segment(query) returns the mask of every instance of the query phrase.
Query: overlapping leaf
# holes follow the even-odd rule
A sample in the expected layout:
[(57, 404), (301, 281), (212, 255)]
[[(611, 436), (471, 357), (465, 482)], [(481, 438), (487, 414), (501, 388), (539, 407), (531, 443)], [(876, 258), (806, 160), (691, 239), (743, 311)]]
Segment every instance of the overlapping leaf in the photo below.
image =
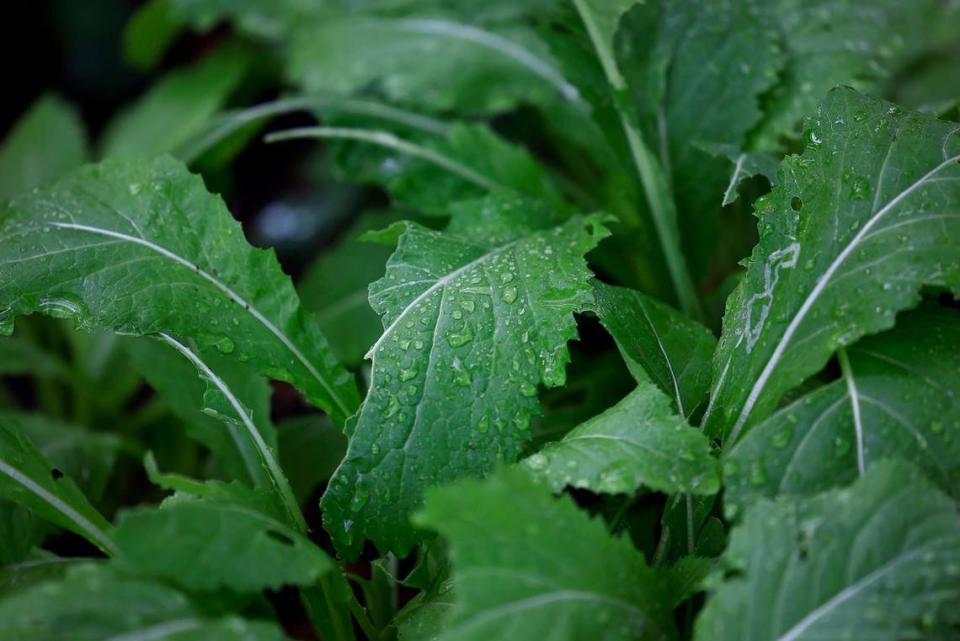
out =
[(906, 638), (953, 638), (947, 631), (960, 622), (960, 612), (955, 605), (960, 594), (960, 519), (955, 502), (924, 480), (916, 470), (902, 463), (883, 462), (875, 465), (849, 489), (828, 492), (807, 500), (762, 501), (748, 511), (742, 525), (734, 529), (723, 563), (733, 576), (715, 586), (698, 621), (695, 638), (699, 641), (767, 640), (788, 641), (853, 638), (893, 641)]
[(233, 616), (217, 618), (204, 614), (202, 608), (194, 606), (183, 593), (163, 584), (142, 579), (125, 577), (106, 566), (87, 564), (70, 569), (63, 579), (46, 581), (0, 600), (0, 637), (20, 641), (51, 641), (55, 639), (69, 639), (73, 641), (101, 641), (105, 639), (148, 639), (156, 641), (282, 641), (286, 638), (274, 623), (250, 621)]
[(38, 516), (72, 531), (85, 538), (105, 552), (112, 553), (116, 549), (111, 537), (111, 526), (92, 506), (71, 478), (49, 463), (30, 441), (24, 436), (21, 429), (12, 418), (0, 419), (0, 498), (10, 500), (29, 509)]
[(349, 426), (350, 446), (322, 501), (326, 528), (343, 554), (356, 555), (366, 538), (382, 549), (405, 554), (418, 538), (407, 521), (409, 514), (421, 503), (424, 488), (447, 480), (486, 473), (500, 460), (514, 460), (530, 436), (530, 419), (538, 412), (537, 385), (557, 386), (564, 382), (564, 368), (569, 358), (566, 343), (577, 335), (573, 314), (591, 305), (590, 274), (582, 257), (606, 234), (598, 217), (574, 218), (559, 226), (543, 229), (529, 224), (539, 216), (539, 209), (515, 197), (497, 196), (461, 211), (447, 232), (435, 232), (415, 225), (393, 228), (400, 240), (384, 277), (371, 286), (371, 303), (383, 320), (385, 331), (368, 353), (372, 360), (371, 389), (354, 425)]
[(484, 481), (467, 480), (429, 492), (426, 507), (417, 517), (418, 522), (439, 531), (450, 543), (456, 601), (439, 638), (446, 641), (547, 638), (568, 641), (590, 638), (604, 641), (670, 639), (675, 635), (663, 582), (626, 539), (611, 538), (600, 520), (592, 520), (565, 497), (556, 499), (518, 470), (503, 469)]
[(763, 496), (805, 496), (853, 481), (876, 461), (897, 455), (912, 461), (943, 490), (954, 496), (960, 495), (960, 335), (960, 313), (930, 305), (899, 319), (896, 327), (889, 332), (865, 339), (847, 349), (846, 376), (797, 400), (758, 425), (731, 449), (725, 460), (726, 507), (741, 506)]
[(205, 191), (201, 180), (167, 157), (149, 161), (109, 161), (84, 168), (50, 188), (15, 200), (0, 213), (0, 264), (6, 276), (0, 284), (0, 330), (10, 333), (15, 316), (36, 312), (70, 318), (82, 326), (101, 327), (125, 334), (168, 334), (181, 342), (190, 339), (246, 362), (267, 376), (291, 382), (340, 422), (357, 407), (357, 389), (349, 374), (337, 364), (316, 324), (300, 307), (295, 292), (271, 253), (251, 248), (220, 199)]
[(548, 445), (524, 460), (525, 467), (557, 491), (568, 485), (605, 493), (632, 493), (641, 486), (665, 492), (715, 493), (720, 489), (716, 461), (711, 457), (710, 445), (703, 433), (689, 426), (671, 407), (669, 398), (652, 383), (644, 382), (613, 407), (573, 429), (560, 441)]
[(760, 223), (760, 240), (747, 264), (746, 275), (728, 302), (723, 333), (714, 362), (714, 385), (705, 425), (708, 432), (735, 441), (745, 430), (768, 415), (782, 395), (822, 367), (837, 348), (893, 325), (896, 312), (917, 304), (921, 285), (940, 285), (960, 292), (960, 175), (960, 127), (925, 115), (905, 112), (888, 103), (862, 96), (849, 88), (833, 90), (807, 125), (805, 152), (788, 158), (781, 164), (779, 185), (756, 205)]
[(684, 417), (689, 417), (700, 402), (709, 385), (710, 361), (716, 341), (706, 328), (679, 312), (637, 291), (596, 282), (593, 287), (597, 305), (595, 310), (602, 324), (613, 337), (628, 367), (638, 383), (651, 379), (672, 399), (676, 410)]

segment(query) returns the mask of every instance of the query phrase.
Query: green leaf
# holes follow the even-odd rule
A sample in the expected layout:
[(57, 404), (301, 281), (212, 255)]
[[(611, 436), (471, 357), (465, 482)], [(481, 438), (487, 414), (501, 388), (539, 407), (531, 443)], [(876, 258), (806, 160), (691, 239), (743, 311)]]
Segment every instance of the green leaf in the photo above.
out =
[(382, 317), (385, 331), (368, 353), (372, 360), (371, 387), (355, 424), (349, 427), (350, 446), (322, 501), (325, 525), (339, 550), (347, 556), (357, 555), (365, 539), (402, 557), (419, 538), (410, 526), (407, 517), (421, 502), (423, 489), (443, 481), (489, 472), (498, 460), (515, 460), (530, 435), (530, 419), (539, 412), (537, 385), (556, 386), (564, 384), (568, 341), (577, 335), (573, 313), (591, 306), (590, 274), (582, 257), (606, 235), (599, 216), (573, 218), (559, 226), (542, 230), (529, 225), (540, 213), (520, 199), (502, 195), (464, 208), (445, 233), (407, 223), (384, 277), (371, 286), (371, 304)]
[(612, 100), (617, 110), (617, 116), (639, 181), (643, 188), (643, 195), (674, 290), (681, 307), (688, 315), (700, 316), (699, 299), (685, 259), (682, 253), (676, 205), (670, 191), (669, 177), (640, 130), (636, 117), (627, 106), (625, 96), (628, 86), (615, 57), (614, 38), (622, 16), (629, 8), (636, 4), (636, 0), (616, 0), (612, 3), (601, 0), (574, 0), (574, 4), (586, 29), (610, 87)]
[(314, 138), (355, 141), (384, 149), (387, 153), (353, 150), (337, 173), (353, 181), (382, 183), (393, 196), (396, 205), (435, 215), (446, 215), (451, 202), (478, 198), (490, 192), (513, 191), (534, 198), (540, 198), (558, 207), (563, 206), (563, 201), (540, 164), (524, 149), (502, 139), (487, 126), (458, 124), (450, 127), (443, 137), (422, 134), (401, 138), (390, 131), (351, 127), (310, 127), (283, 131), (267, 135), (266, 140), (271, 142), (303, 138)]
[[(208, 383), (197, 376), (197, 367), (180, 353), (162, 342), (143, 338), (129, 338), (122, 343), (132, 365), (155, 391), (158, 399), (185, 423), (187, 434), (201, 442), (211, 450), (220, 469), (227, 478), (238, 479), (255, 486), (270, 486), (270, 477), (262, 462), (255, 439), (245, 432), (244, 421), (228, 403), (218, 411)], [(270, 452), (277, 452), (277, 434), (270, 420), (271, 387), (263, 378), (251, 373), (244, 365), (209, 348), (202, 352), (196, 349), (195, 354), (218, 376), (235, 397)]]
[(63, 579), (48, 581), (11, 595), (0, 601), (0, 637), (20, 641), (101, 641), (105, 639), (146, 639), (160, 641), (282, 641), (286, 638), (274, 623), (249, 621), (232, 616), (216, 619), (205, 616), (200, 609), (191, 605), (185, 595), (170, 587), (143, 579), (124, 577), (106, 566), (89, 564), (71, 568)]
[(860, 341), (845, 351), (845, 377), (804, 396), (758, 425), (728, 451), (724, 465), (726, 507), (730, 511), (764, 496), (806, 496), (852, 482), (876, 461), (899, 455), (913, 462), (946, 493), (960, 497), (960, 402), (954, 390), (960, 389), (960, 313), (928, 305), (899, 319), (894, 330)]
[(278, 589), (286, 584), (309, 585), (335, 566), (323, 551), (294, 529), (270, 516), (240, 504), (175, 496), (157, 508), (147, 508), (125, 513), (119, 520), (114, 538), (119, 549), (117, 561), (139, 573), (170, 581), (192, 590), (209, 591), (224, 588), (239, 592), (256, 592), (266, 589)]
[(19, 375), (30, 374), (37, 377), (65, 380), (70, 373), (68, 365), (56, 354), (46, 350), (27, 338), (18, 334), (7, 337), (0, 337), (0, 375)]
[(174, 18), (168, 0), (149, 0), (138, 8), (128, 22), (123, 32), (123, 50), (125, 60), (138, 69), (145, 70), (152, 68), (159, 64), (179, 34), (181, 27), (180, 21)]
[(854, 0), (777, 0), (758, 4), (772, 30), (780, 31), (780, 45), (786, 53), (787, 64), (780, 83), (764, 101), (765, 119), (754, 133), (754, 145), (762, 149), (778, 149), (782, 143), (782, 137), (799, 134), (796, 127), (802, 116), (813, 112), (817, 104), (829, 90), (839, 85), (850, 85), (861, 91), (875, 92), (916, 56), (932, 44), (931, 27), (947, 18), (944, 4), (933, 0), (921, 0), (906, 4), (897, 0), (879, 0), (865, 4)]
[(560, 99), (582, 104), (578, 90), (560, 74), (546, 47), (530, 29), (518, 23), (487, 29), (454, 20), (432, 17), (381, 18), (369, 16), (347, 15), (322, 19), (298, 30), (290, 46), (288, 76), (310, 93), (351, 94), (372, 86), (390, 101), (402, 104), (423, 106), (434, 112), (453, 111), (471, 116), (509, 110), (524, 102), (536, 104)]
[(29, 509), (37, 515), (80, 535), (108, 554), (116, 549), (111, 537), (111, 527), (89, 502), (71, 478), (49, 463), (30, 441), (25, 437), (16, 422), (9, 417), (0, 419), (0, 498), (11, 500)]
[(960, 520), (955, 503), (921, 478), (918, 472), (902, 463), (878, 463), (850, 488), (826, 493), (807, 500), (762, 501), (748, 511), (742, 525), (734, 529), (722, 563), (733, 576), (715, 585), (697, 623), (695, 639), (717, 641), (747, 639), (789, 641), (854, 638), (894, 641), (909, 638), (954, 638), (941, 632), (960, 623), (956, 600), (960, 590)]
[(755, 205), (761, 222), (759, 242), (746, 264), (747, 272), (728, 302), (722, 337), (714, 361), (714, 387), (704, 424), (709, 435), (723, 435), (731, 445), (747, 429), (770, 414), (782, 395), (822, 368), (837, 348), (853, 343), (859, 337), (892, 327), (896, 312), (916, 305), (923, 284), (949, 287), (960, 294), (960, 218), (954, 213), (960, 201), (960, 126), (862, 96), (849, 88), (832, 91), (807, 125), (805, 152), (800, 156), (790, 156), (781, 165), (779, 186)]
[(148, 92), (114, 119), (104, 134), (101, 148), (104, 156), (117, 157), (150, 157), (175, 150), (205, 130), (243, 79), (251, 63), (251, 55), (242, 48), (229, 46), (220, 49), (194, 66), (171, 72), (151, 87)]
[(679, 226), (686, 259), (696, 279), (701, 279), (717, 246), (721, 197), (730, 180), (727, 162), (704, 151), (704, 147), (721, 144), (744, 150), (749, 132), (762, 120), (761, 96), (777, 82), (777, 73), (785, 62), (774, 29), (770, 29), (753, 3), (742, 0), (718, 0), (683, 2), (655, 0), (640, 5), (624, 15), (616, 42), (617, 61), (625, 77), (645, 138), (657, 151), (679, 210)]
[(690, 426), (674, 412), (669, 399), (652, 383), (644, 382), (613, 407), (573, 429), (561, 441), (546, 445), (541, 451), (523, 460), (525, 467), (557, 492), (569, 485), (602, 493), (632, 493), (642, 486), (666, 492), (716, 493), (720, 487), (717, 465), (711, 454), (709, 442), (702, 432)]
[(8, 564), (4, 563), (0, 570), (0, 598), (17, 591), (21, 591), (35, 584), (48, 580), (60, 577), (72, 566), (81, 563), (88, 563), (87, 559), (59, 557), (43, 550), (37, 549), (18, 562)]
[(79, 117), (72, 107), (56, 96), (46, 95), (37, 100), (17, 122), (0, 147), (0, 202), (35, 187), (43, 186), (52, 182), (83, 163), (88, 155), (86, 135)]
[(717, 342), (712, 334), (700, 324), (670, 307), (636, 291), (594, 282), (596, 312), (605, 329), (610, 333), (633, 376), (639, 384), (652, 379), (672, 400), (675, 409), (687, 419), (700, 402), (710, 383), (710, 360)]
[(602, 522), (579, 511), (568, 497), (556, 499), (518, 470), (502, 469), (485, 481), (467, 480), (428, 492), (426, 508), (415, 518), (419, 524), (436, 529), (448, 540), (453, 564), (456, 601), (441, 639), (449, 641), (546, 638), (572, 641), (589, 638), (607, 641), (675, 638), (662, 581), (626, 539), (610, 537)]
[(272, 253), (251, 248), (220, 198), (207, 193), (200, 179), (168, 157), (147, 161), (108, 161), (81, 169), (52, 188), (16, 200), (0, 212), (0, 264), (9, 278), (0, 283), (0, 333), (10, 334), (15, 316), (36, 312), (70, 318), (82, 326), (102, 327), (123, 334), (167, 334), (181, 343), (192, 338), (203, 349), (211, 347), (247, 363), (265, 376), (290, 382), (341, 423), (357, 406), (358, 394), (352, 377), (336, 363), (318, 327), (301, 307), (289, 279), (283, 275)]

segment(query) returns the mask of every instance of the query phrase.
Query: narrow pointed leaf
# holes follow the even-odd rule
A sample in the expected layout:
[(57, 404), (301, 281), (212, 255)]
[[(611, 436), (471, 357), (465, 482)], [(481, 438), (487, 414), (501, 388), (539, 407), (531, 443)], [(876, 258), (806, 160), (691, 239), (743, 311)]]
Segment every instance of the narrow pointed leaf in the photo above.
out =
[(11, 500), (29, 509), (38, 516), (77, 533), (107, 553), (113, 553), (116, 549), (111, 536), (111, 526), (92, 506), (73, 481), (60, 470), (49, 463), (25, 436), (14, 420), (7, 418), (0, 421), (0, 498)]
[(783, 394), (823, 367), (834, 351), (864, 335), (892, 327), (897, 311), (916, 305), (922, 285), (939, 285), (960, 291), (960, 126), (917, 113), (904, 112), (889, 103), (865, 97), (848, 88), (833, 90), (807, 125), (805, 153), (789, 157), (781, 164), (779, 186), (756, 204), (760, 224), (760, 240), (748, 262), (746, 275), (728, 302), (723, 333), (714, 362), (714, 384), (710, 408), (704, 421), (708, 434), (721, 435), (733, 442), (749, 427), (769, 415)]
[(899, 319), (894, 330), (864, 339), (847, 349), (850, 379), (841, 379), (802, 397), (758, 425), (730, 450), (724, 465), (726, 509), (735, 509), (764, 496), (808, 496), (823, 490), (851, 483), (876, 461), (898, 455), (913, 462), (944, 491), (960, 497), (960, 343), (960, 313), (930, 305)]
[(610, 537), (602, 522), (579, 511), (568, 497), (556, 498), (517, 469), (503, 469), (484, 481), (467, 480), (429, 492), (425, 509), (417, 515), (417, 522), (438, 530), (449, 542), (453, 568), (455, 603), (440, 637), (443, 641), (465, 641), (497, 639), (574, 641), (587, 638), (610, 641), (674, 639), (664, 583), (626, 539)]
[(201, 181), (170, 158), (147, 161), (109, 161), (81, 169), (52, 188), (15, 200), (0, 213), (0, 265), (6, 276), (0, 284), (0, 331), (10, 333), (15, 316), (36, 312), (70, 318), (82, 326), (101, 327), (125, 334), (168, 334), (182, 341), (193, 338), (204, 348), (213, 347), (246, 362), (266, 376), (290, 382), (341, 423), (355, 408), (359, 397), (352, 377), (337, 364), (316, 324), (301, 307), (289, 279), (283, 275), (272, 253), (251, 248), (220, 198), (207, 193)]
[(719, 476), (716, 462), (711, 455), (709, 442), (702, 432), (690, 426), (671, 409), (670, 399), (652, 383), (644, 382), (613, 407), (571, 430), (562, 440), (550, 444), (524, 460), (525, 468), (544, 480), (556, 492), (568, 485), (603, 493), (632, 493), (642, 486), (665, 492), (685, 492), (711, 494), (719, 491)]
[(543, 229), (527, 226), (539, 210), (520, 199), (501, 196), (474, 204), (470, 211), (460, 212), (448, 232), (437, 232), (411, 224), (389, 231), (400, 235), (397, 250), (388, 262), (386, 276), (371, 286), (371, 304), (382, 317), (385, 331), (367, 355), (372, 359), (371, 384), (367, 399), (348, 433), (351, 438), (346, 458), (331, 481), (322, 502), (325, 524), (339, 550), (349, 556), (357, 554), (366, 538), (382, 549), (404, 555), (418, 539), (407, 519), (421, 502), (423, 489), (443, 481), (489, 472), (498, 460), (514, 460), (530, 437), (531, 418), (539, 412), (537, 385), (557, 386), (564, 382), (568, 340), (577, 336), (573, 314), (593, 303), (583, 255), (606, 235), (600, 217), (574, 218), (557, 227)]
[(735, 528), (722, 564), (733, 576), (715, 585), (697, 622), (695, 638), (699, 641), (738, 641), (749, 638), (758, 641), (797, 641), (852, 638), (892, 641), (909, 638), (954, 638), (942, 634), (960, 622), (960, 611), (955, 607), (960, 590), (960, 519), (955, 502), (926, 482), (916, 470), (902, 463), (878, 463), (850, 488), (822, 494), (812, 499), (763, 500), (747, 512), (743, 524)]
[(710, 361), (717, 341), (705, 327), (681, 313), (637, 291), (596, 282), (593, 289), (597, 304), (595, 310), (601, 322), (614, 339), (628, 367), (639, 384), (651, 379), (671, 398), (675, 409), (684, 417), (688, 417), (696, 408), (709, 386)]

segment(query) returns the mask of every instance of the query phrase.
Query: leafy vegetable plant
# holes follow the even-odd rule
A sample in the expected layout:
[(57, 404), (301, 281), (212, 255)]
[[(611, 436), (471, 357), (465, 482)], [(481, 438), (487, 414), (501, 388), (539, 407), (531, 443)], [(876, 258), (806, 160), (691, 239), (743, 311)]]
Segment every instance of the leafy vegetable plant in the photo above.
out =
[[(133, 16), (124, 39), (131, 65), (162, 67), (174, 42), (202, 40), (206, 55), (166, 73), (91, 142), (72, 106), (54, 95), (42, 96), (14, 126), (0, 149), (0, 636), (12, 640), (511, 640), (958, 639), (960, 634), (960, 138), (955, 83), (944, 79), (960, 33), (957, 3), (829, 0), (491, 0), (243, 1), (151, 0)], [(255, 154), (286, 154), (326, 209), (346, 210), (297, 252), (258, 248), (257, 222), (232, 216), (237, 164)]]

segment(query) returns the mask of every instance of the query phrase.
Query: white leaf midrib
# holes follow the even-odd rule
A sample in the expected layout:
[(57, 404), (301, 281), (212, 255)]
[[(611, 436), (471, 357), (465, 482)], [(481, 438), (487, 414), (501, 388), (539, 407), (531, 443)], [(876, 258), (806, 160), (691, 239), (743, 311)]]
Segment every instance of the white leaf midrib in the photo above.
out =
[(860, 229), (856, 235), (837, 256), (820, 277), (788, 325), (752, 388), (728, 438), (728, 442), (735, 442), (749, 417), (752, 410), (784, 354), (795, 333), (821, 294), (831, 282), (831, 278), (874, 226), (887, 214), (939, 172), (960, 161), (960, 154), (945, 160), (919, 178), (875, 213), (870, 218)]
[(113, 238), (142, 246), (189, 269), (209, 282), (226, 295), (229, 299), (243, 308), (277, 338), (324, 388), (343, 415), (349, 415), (350, 411), (346, 404), (330, 383), (323, 377), (317, 369), (284, 333), (253, 305), (216, 277), (198, 265), (167, 249), (148, 240), (113, 230), (87, 225), (75, 223), (52, 222), (48, 224), (56, 228), (87, 232)]
[(64, 515), (68, 520), (72, 522), (103, 550), (113, 555), (117, 553), (117, 548), (108, 534), (98, 527), (72, 507), (55, 495), (3, 460), (0, 460), (0, 472), (52, 507), (56, 511)]

